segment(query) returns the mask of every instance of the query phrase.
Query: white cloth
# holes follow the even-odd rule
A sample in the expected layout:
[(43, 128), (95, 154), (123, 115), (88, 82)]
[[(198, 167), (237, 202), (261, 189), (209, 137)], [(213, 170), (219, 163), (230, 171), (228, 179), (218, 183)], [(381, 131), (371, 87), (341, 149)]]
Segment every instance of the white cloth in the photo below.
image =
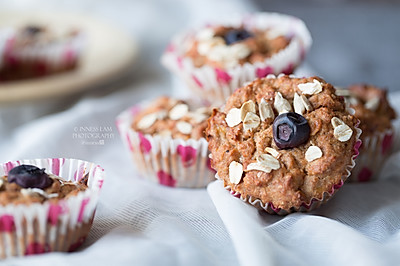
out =
[[(207, 190), (173, 189), (152, 184), (138, 178), (127, 151), (123, 146), (114, 123), (115, 117), (124, 109), (146, 98), (171, 92), (168, 73), (159, 66), (159, 57), (168, 40), (173, 33), (185, 26), (216, 18), (222, 12), (226, 14), (252, 10), (247, 3), (239, 1), (194, 1), (173, 0), (151, 1), (68, 1), (62, 2), (25, 0), (0, 3), (0, 8), (29, 9), (37, 5), (46, 10), (62, 9), (69, 11), (83, 10), (105, 18), (124, 28), (140, 41), (142, 58), (135, 66), (136, 74), (130, 79), (123, 80), (106, 91), (93, 91), (81, 99), (63, 99), (63, 103), (54, 114), (35, 119), (34, 116), (43, 115), (42, 108), (29, 107), (19, 106), (21, 113), (15, 108), (0, 106), (0, 112), (8, 114), (0, 117), (0, 161), (28, 158), (67, 157), (93, 161), (105, 168), (107, 174), (92, 229), (84, 245), (77, 253), (55, 253), (1, 261), (0, 265), (230, 265), (378, 265), (382, 264), (395, 265), (398, 259), (400, 218), (400, 189), (394, 177), (398, 176), (399, 170), (396, 165), (400, 157), (393, 157), (387, 173), (387, 180), (369, 184), (346, 184), (329, 203), (310, 214), (293, 214), (283, 217), (261, 213), (231, 196), (216, 182), (212, 183)], [(113, 136), (106, 139), (104, 145), (89, 145), (81, 142), (94, 140), (74, 138), (75, 128), (92, 127), (112, 127)], [(396, 103), (400, 100), (397, 94)]]

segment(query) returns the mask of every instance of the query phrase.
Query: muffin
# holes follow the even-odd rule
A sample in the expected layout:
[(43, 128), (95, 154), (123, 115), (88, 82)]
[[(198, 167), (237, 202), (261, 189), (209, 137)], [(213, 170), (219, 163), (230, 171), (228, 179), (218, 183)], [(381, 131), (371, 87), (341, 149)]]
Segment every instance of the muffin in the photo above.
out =
[(281, 74), (278, 78), (273, 77), (258, 79), (234, 92), (222, 110), (214, 109), (206, 130), (206, 134), (212, 157), (212, 166), (217, 172), (217, 177), (223, 181), (224, 187), (243, 200), (263, 209), (270, 213), (285, 214), (296, 211), (308, 211), (317, 207), (331, 197), (343, 184), (355, 164), (354, 159), (358, 153), (360, 129), (357, 128), (358, 120), (347, 111), (343, 98), (336, 96), (333, 86), (318, 77), (296, 78)]
[(147, 103), (140, 104), (130, 108), (119, 115), (116, 122), (123, 140), (132, 155), (136, 167), (145, 178), (162, 185), (173, 187), (184, 187), (193, 188), (204, 187), (212, 180), (215, 173), (210, 167), (208, 155), (207, 142), (204, 137), (204, 132), (211, 109), (206, 107), (198, 107), (186, 101), (170, 98), (164, 96)]
[(360, 121), (360, 127), (364, 133), (361, 135), (362, 145), (360, 148), (360, 155), (357, 161), (357, 165), (349, 178), (350, 181), (366, 182), (378, 178), (380, 170), (385, 160), (390, 154), (395, 132), (392, 122), (396, 117), (396, 113), (390, 105), (387, 99), (387, 91), (372, 85), (362, 84), (350, 85), (347, 89), (336, 88), (336, 94), (344, 97), (349, 106), (355, 110), (355, 115)]
[(306, 27), (302, 21), (294, 17), (273, 13), (257, 13), (240, 19), (218, 24), (212, 24), (205, 27), (177, 35), (169, 45), (162, 57), (162, 63), (172, 72), (179, 76), (193, 92), (196, 97), (200, 97), (204, 101), (216, 105), (223, 103), (230, 94), (237, 88), (250, 81), (267, 76), (268, 74), (291, 73), (302, 61), (311, 44), (311, 37)]
[(72, 251), (78, 248), (84, 241), (91, 227), (99, 194), (104, 178), (104, 170), (95, 164), (78, 160), (77, 159), (43, 159), (18, 161), (5, 163), (0, 166), (0, 227), (3, 237), (0, 243), (0, 257), (5, 258), (13, 256), (21, 256), (56, 251)]
[(34, 24), (14, 29), (3, 29), (4, 34), (0, 34), (8, 37), (6, 38), (1, 38), (3, 48), (2, 53), (3, 63), (0, 67), (0, 81), (4, 81), (17, 80), (38, 77), (71, 70), (77, 67), (84, 40), (83, 34), (79, 30), (70, 28), (65, 29), (61, 28), (53, 28)]

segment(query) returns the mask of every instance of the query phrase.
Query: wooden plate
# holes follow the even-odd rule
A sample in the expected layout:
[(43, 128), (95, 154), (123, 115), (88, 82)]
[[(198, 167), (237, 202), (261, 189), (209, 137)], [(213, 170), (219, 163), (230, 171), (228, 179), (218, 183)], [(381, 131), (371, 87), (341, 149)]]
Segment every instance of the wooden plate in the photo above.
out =
[(87, 42), (83, 53), (79, 67), (74, 70), (63, 73), (37, 78), (20, 81), (15, 81), (4, 83), (0, 83), (0, 103), (9, 103), (41, 99), (58, 97), (81, 92), (127, 72), (132, 65), (138, 54), (137, 44), (128, 36), (119, 30), (111, 26), (86, 16), (73, 14), (42, 13), (0, 12), (0, 28), (31, 23), (49, 24), (53, 27), (64, 27), (68, 26), (80, 28), (86, 35)]

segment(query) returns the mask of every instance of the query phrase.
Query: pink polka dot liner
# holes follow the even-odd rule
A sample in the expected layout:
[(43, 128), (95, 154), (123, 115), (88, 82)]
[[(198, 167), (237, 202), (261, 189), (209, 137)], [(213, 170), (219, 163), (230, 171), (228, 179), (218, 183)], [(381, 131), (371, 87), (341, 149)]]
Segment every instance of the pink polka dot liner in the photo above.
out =
[(284, 49), (263, 61), (252, 64), (247, 63), (224, 69), (214, 68), (206, 65), (198, 68), (194, 66), (191, 58), (184, 56), (187, 42), (195, 37), (197, 30), (193, 30), (185, 32), (174, 37), (165, 51), (161, 59), (164, 66), (177, 76), (198, 96), (204, 101), (214, 105), (218, 105), (225, 102), (225, 100), (234, 90), (255, 79), (265, 77), (269, 74), (291, 74), (295, 69), (303, 60), (311, 45), (312, 41), (311, 36), (303, 21), (295, 17), (276, 13), (256, 13), (217, 24), (219, 25), (234, 26), (238, 26), (242, 24), (247, 28), (256, 28), (262, 30), (278, 28), (287, 36), (291, 37), (290, 44)]
[(45, 168), (47, 173), (53, 174), (67, 181), (78, 181), (88, 174), (88, 189), (68, 198), (63, 200), (59, 200), (57, 204), (46, 202), (42, 204), (38, 203), (33, 203), (29, 205), (21, 204), (9, 204), (5, 206), (0, 206), (0, 229), (2, 237), (0, 240), (0, 258), (6, 258), (14, 256), (22, 256), (55, 251), (74, 251), (83, 243), (90, 229), (92, 224), (99, 195), (104, 179), (104, 171), (100, 166), (93, 163), (75, 159), (53, 158), (51, 159), (40, 159), (11, 161), (6, 163), (0, 164), (0, 176), (7, 175), (10, 170), (15, 167), (22, 164), (27, 164), (34, 165), (40, 168)]
[(174, 139), (170, 137), (160, 136), (145, 135), (140, 132), (134, 131), (131, 127), (135, 114), (140, 110), (142, 105), (136, 105), (124, 111), (117, 117), (116, 122), (119, 132), (124, 143), (132, 157), (134, 164), (142, 177), (151, 181), (165, 186), (174, 187), (197, 188), (203, 188), (210, 182), (214, 180), (215, 171), (210, 166), (210, 162), (208, 148), (208, 143), (204, 137), (198, 140), (192, 139), (187, 140), (179, 139)]
[(395, 133), (394, 128), (387, 130), (383, 132), (378, 132), (370, 136), (362, 138), (364, 139), (359, 149), (360, 150), (360, 154), (357, 159), (357, 166), (353, 169), (352, 174), (349, 178), (349, 182), (367, 182), (377, 180), (379, 176), (380, 171), (386, 159), (390, 156), (394, 139)]

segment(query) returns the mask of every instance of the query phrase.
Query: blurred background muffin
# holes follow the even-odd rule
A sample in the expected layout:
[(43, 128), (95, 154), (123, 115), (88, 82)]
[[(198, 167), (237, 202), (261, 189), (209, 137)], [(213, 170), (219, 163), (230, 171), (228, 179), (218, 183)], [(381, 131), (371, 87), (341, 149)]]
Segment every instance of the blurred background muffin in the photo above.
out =
[(185, 101), (164, 96), (149, 102), (134, 106), (119, 115), (116, 122), (124, 143), (131, 153), (134, 164), (141, 174), (145, 178), (159, 184), (172, 187), (177, 187), (200, 188), (205, 187), (210, 181), (214, 180), (214, 170), (210, 168), (208, 144), (205, 138), (204, 131), (207, 126), (207, 121), (211, 112), (211, 108), (198, 106)]
[(167, 68), (181, 79), (193, 92), (186, 91), (189, 97), (195, 98), (199, 97), (206, 103), (217, 105), (223, 103), (235, 89), (257, 78), (261, 78), (271, 74), (277, 74), (282, 73), (291, 74), (302, 61), (311, 45), (311, 36), (303, 22), (297, 18), (286, 15), (274, 13), (256, 13), (234, 19), (224, 22), (213, 22), (205, 27), (183, 33), (174, 37), (162, 57), (162, 62)]
[(80, 57), (85, 45), (85, 41), (84, 34), (76, 28), (63, 28), (59, 26), (43, 25), (33, 23), (15, 28), (10, 28), (0, 29), (3, 33), (0, 36), (4, 36), (0, 41), (3, 42), (0, 46), (4, 47), (0, 55), (3, 59), (3, 63), (0, 67), (0, 81), (18, 80), (44, 76), (73, 69), (78, 65)]
[(355, 115), (360, 121), (360, 127), (363, 131), (361, 136), (362, 144), (360, 148), (360, 155), (357, 159), (357, 164), (349, 180), (363, 182), (378, 178), (380, 170), (385, 160), (390, 154), (393, 149), (393, 143), (395, 136), (395, 131), (392, 123), (397, 116), (395, 111), (391, 106), (387, 98), (387, 91), (376, 86), (365, 84), (354, 84), (345, 89), (336, 88), (336, 94), (344, 97), (348, 105), (355, 110)]

